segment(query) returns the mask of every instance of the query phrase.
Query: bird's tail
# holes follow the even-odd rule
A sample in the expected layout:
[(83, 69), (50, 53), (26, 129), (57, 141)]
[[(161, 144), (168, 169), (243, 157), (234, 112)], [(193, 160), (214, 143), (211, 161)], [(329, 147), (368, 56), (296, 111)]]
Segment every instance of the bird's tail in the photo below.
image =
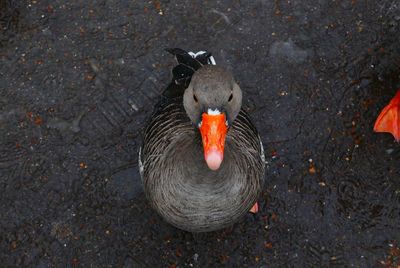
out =
[(216, 64), (215, 60), (211, 53), (206, 51), (200, 51), (196, 53), (192, 52), (187, 52), (179, 48), (174, 48), (165, 50), (174, 55), (178, 63), (178, 65), (174, 67), (172, 71), (173, 75), (174, 82), (178, 85), (182, 85), (186, 88), (190, 82), (190, 80), (195, 71), (199, 69), (201, 66), (209, 64), (214, 65)]

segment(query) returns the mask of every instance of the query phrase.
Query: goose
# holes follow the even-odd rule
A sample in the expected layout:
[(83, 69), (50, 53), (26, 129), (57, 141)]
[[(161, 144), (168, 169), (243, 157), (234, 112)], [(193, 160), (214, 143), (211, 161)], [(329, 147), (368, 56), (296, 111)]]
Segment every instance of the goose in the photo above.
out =
[(208, 51), (190, 52), (177, 48), (166, 50), (175, 56), (178, 63), (172, 70), (173, 78), (163, 93), (144, 129), (142, 145), (139, 150), (139, 169), (146, 198), (154, 210), (167, 222), (180, 229), (190, 232), (209, 232), (231, 226), (245, 216), (251, 208), (252, 212), (258, 211), (257, 199), (261, 193), (264, 181), (265, 161), (263, 146), (259, 135), (246, 112), (242, 107), (242, 91), (229, 70), (216, 64), (213, 56)]

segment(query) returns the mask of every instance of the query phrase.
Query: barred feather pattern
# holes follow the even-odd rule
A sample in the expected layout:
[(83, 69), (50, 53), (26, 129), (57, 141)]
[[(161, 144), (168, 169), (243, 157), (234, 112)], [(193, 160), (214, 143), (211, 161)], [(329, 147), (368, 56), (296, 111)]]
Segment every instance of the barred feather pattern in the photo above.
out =
[(211, 171), (205, 163), (199, 130), (192, 124), (183, 107), (182, 98), (162, 100), (158, 106), (145, 130), (143, 144), (139, 156), (142, 181), (147, 198), (154, 209), (167, 221), (178, 228), (193, 232), (200, 232), (211, 231), (223, 228), (232, 224), (244, 216), (254, 204), (259, 196), (264, 180), (264, 154), (260, 138), (256, 130), (245, 111), (241, 111), (229, 129), (226, 139), (224, 158), (222, 165), (217, 171)]

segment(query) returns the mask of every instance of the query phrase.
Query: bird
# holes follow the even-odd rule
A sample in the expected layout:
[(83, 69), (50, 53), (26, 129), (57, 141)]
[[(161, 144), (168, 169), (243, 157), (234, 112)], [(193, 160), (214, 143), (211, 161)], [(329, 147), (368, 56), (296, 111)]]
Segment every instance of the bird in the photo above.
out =
[(389, 103), (381, 112), (375, 122), (374, 129), (375, 132), (387, 132), (392, 134), (397, 142), (400, 142), (400, 89), (398, 89), (396, 94)]
[(195, 233), (216, 231), (231, 226), (243, 218), (250, 209), (253, 213), (258, 211), (258, 200), (264, 184), (265, 166), (264, 148), (257, 129), (242, 106), (243, 94), (231, 71), (227, 68), (216, 64), (214, 57), (209, 51), (189, 52), (179, 48), (165, 49), (174, 56), (178, 64), (172, 70), (172, 80), (162, 93), (143, 131), (143, 139), (139, 151), (139, 169), (146, 198), (153, 209), (167, 222), (179, 229)]

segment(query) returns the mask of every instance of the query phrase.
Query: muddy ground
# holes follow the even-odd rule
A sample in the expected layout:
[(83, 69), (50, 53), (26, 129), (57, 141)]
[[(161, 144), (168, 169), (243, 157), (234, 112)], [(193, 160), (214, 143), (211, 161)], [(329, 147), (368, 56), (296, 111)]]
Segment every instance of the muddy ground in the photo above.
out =
[[(400, 263), (400, 147), (389, 134), (375, 134), (372, 130), (375, 119), (400, 86), (400, 3), (396, 1), (326, 0), (256, 1), (104, 1), (44, 1), (40, 0), (22, 1), (0, 0), (0, 258), (2, 267), (217, 267), (397, 267)], [(142, 191), (137, 164), (137, 152), (143, 125), (159, 95), (170, 80), (174, 59), (163, 50), (168, 47), (178, 47), (194, 51), (206, 49), (212, 52), (217, 62), (232, 69), (245, 94), (245, 104), (261, 134), (268, 160), (264, 194), (260, 198), (261, 211), (256, 215), (249, 214), (243, 221), (223, 231), (203, 234), (191, 234), (171, 227), (149, 208)]]

